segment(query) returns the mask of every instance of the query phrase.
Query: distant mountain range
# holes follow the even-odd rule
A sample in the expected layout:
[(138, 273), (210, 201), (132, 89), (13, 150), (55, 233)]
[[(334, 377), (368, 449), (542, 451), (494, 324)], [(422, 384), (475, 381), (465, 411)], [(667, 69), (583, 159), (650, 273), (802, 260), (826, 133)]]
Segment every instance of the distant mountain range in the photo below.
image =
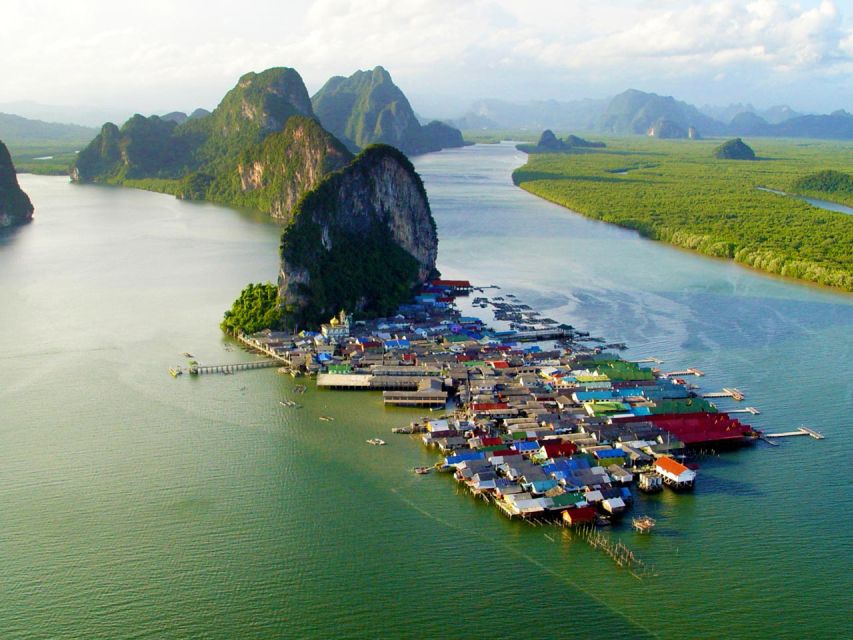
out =
[(514, 103), (495, 99), (486, 99), (475, 102), (467, 112), (460, 118), (453, 120), (452, 124), (464, 130), (483, 129), (506, 129), (515, 130), (528, 129), (537, 131), (550, 128), (561, 130), (573, 130), (590, 131), (595, 129), (598, 119), (608, 104), (608, 100), (583, 99), (565, 102), (553, 100), (535, 101), (523, 104)]
[(843, 110), (824, 115), (802, 115), (785, 106), (777, 106), (760, 112), (750, 105), (733, 105), (723, 108), (705, 107), (701, 109), (671, 97), (630, 89), (608, 100), (582, 100), (567, 102), (546, 101), (517, 104), (496, 100), (478, 100), (465, 115), (452, 123), (461, 128), (483, 130), (522, 129), (541, 130), (546, 128), (616, 134), (658, 135), (663, 132), (663, 137), (753, 136), (800, 137), (848, 140), (853, 138), (853, 115)]
[(0, 139), (13, 146), (46, 143), (64, 142), (71, 143), (77, 142), (85, 144), (97, 134), (97, 129), (71, 124), (63, 124), (32, 120), (16, 115), (4, 113), (0, 113)]

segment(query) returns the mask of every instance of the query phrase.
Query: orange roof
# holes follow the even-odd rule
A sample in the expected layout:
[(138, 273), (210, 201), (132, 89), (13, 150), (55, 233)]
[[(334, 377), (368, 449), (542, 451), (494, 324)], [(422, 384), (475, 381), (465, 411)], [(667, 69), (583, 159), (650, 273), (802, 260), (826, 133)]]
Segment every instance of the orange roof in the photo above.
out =
[(684, 472), (689, 470), (688, 468), (675, 460), (665, 456), (661, 456), (656, 461), (656, 466), (676, 476), (680, 475)]

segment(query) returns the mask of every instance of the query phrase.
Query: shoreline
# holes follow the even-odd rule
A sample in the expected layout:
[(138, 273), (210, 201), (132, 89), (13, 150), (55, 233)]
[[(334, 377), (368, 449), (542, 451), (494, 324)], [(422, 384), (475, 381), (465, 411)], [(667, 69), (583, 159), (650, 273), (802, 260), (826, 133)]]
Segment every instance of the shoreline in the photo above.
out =
[(524, 187), (523, 184), (514, 184), (514, 186), (531, 195), (576, 215), (582, 216), (583, 218), (629, 231), (634, 233), (642, 239), (661, 244), (695, 256), (700, 256), (704, 258), (728, 264), (732, 264), (757, 274), (774, 278), (785, 282), (812, 287), (832, 293), (853, 297), (853, 291), (805, 279), (797, 278), (766, 270), (733, 259), (711, 255), (666, 241), (653, 238), (646, 235), (634, 228), (603, 220), (583, 213), (547, 196), (534, 192)]

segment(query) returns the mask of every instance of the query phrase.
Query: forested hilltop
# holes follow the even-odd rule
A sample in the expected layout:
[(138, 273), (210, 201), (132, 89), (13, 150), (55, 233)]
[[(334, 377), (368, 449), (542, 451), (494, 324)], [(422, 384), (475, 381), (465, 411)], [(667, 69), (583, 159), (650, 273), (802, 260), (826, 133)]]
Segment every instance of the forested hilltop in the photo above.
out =
[(325, 128), (341, 140), (354, 152), (374, 143), (389, 144), (408, 154), (417, 154), (440, 150), (446, 148), (464, 146), (461, 131), (440, 121), (433, 121), (424, 126), (420, 124), (407, 98), (394, 83), (389, 73), (380, 65), (369, 71), (358, 71), (349, 77), (334, 76), (312, 98), (312, 104), (318, 118)]
[(589, 149), (583, 154), (534, 154), (513, 175), (514, 182), (526, 190), (587, 216), (636, 230), (644, 236), (712, 256), (729, 259), (766, 271), (853, 292), (853, 216), (819, 209), (798, 198), (758, 189), (764, 187), (792, 194), (803, 193), (853, 206), (853, 195), (849, 190), (853, 165), (849, 150), (843, 143), (793, 143), (777, 140), (750, 141), (759, 159), (747, 163), (714, 158), (717, 141), (666, 141), (635, 138), (608, 140), (608, 149)]

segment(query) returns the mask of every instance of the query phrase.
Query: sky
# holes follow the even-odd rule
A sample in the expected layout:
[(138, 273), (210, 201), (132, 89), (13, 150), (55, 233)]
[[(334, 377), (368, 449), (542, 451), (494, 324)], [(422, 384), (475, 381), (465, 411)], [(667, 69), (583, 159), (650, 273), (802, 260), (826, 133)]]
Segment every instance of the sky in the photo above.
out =
[(672, 96), (698, 105), (749, 102), (760, 108), (785, 103), (799, 110), (824, 113), (841, 108), (853, 111), (853, 0), (713, 0), (243, 0), (148, 0), (130, 3), (119, 0), (1, 0), (0, 24), (4, 25), (0, 61), (0, 103), (27, 101), (55, 105), (90, 105), (114, 113), (188, 111), (200, 106), (212, 109), (243, 73), (281, 65), (298, 69), (312, 95), (330, 77), (382, 65), (390, 72), (420, 115), (435, 117), (458, 117), (479, 97), (516, 101), (610, 97), (630, 87)]

